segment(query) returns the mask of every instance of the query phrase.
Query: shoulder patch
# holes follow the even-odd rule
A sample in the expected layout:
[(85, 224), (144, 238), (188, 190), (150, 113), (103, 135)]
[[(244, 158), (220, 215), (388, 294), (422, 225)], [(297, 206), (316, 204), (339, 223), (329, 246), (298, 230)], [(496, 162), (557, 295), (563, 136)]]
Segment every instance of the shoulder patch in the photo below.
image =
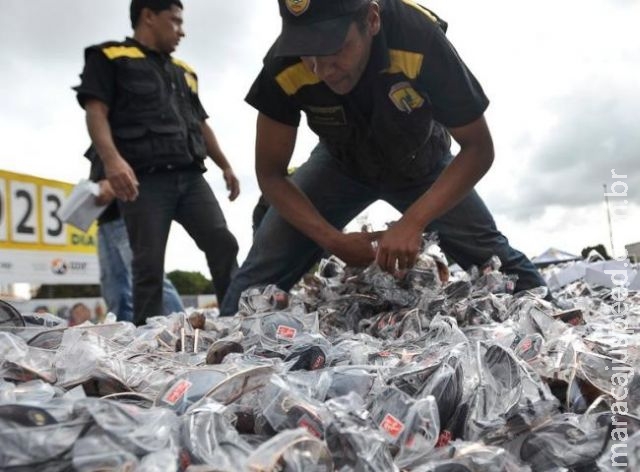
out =
[(303, 62), (299, 62), (287, 68), (278, 74), (275, 79), (276, 81), (287, 95), (291, 96), (298, 92), (302, 87), (319, 83), (320, 79), (307, 68)]
[(431, 11), (419, 4), (412, 0), (402, 0), (403, 3), (414, 8), (419, 11), (423, 14), (433, 22), (438, 24), (438, 20), (436, 16)]
[(423, 54), (401, 50), (391, 49), (389, 50), (390, 62), (390, 67), (383, 72), (392, 74), (393, 73), (402, 73), (410, 79), (415, 79), (419, 74), (421, 70), (424, 57)]
[(409, 82), (401, 82), (392, 86), (389, 92), (389, 98), (399, 110), (406, 113), (410, 113), (415, 109), (422, 107), (424, 103), (423, 97), (413, 88)]
[(448, 26), (447, 22), (440, 18), (434, 13), (430, 10), (422, 5), (419, 4), (413, 0), (401, 0), (404, 4), (418, 11), (431, 22), (439, 26), (442, 31), (446, 33)]
[(172, 57), (172, 62), (186, 71), (194, 75), (195, 75), (195, 70), (192, 68), (185, 62), (179, 59), (175, 58)]
[(145, 54), (138, 47), (132, 46), (111, 46), (102, 48), (102, 51), (108, 59), (112, 60), (123, 57), (134, 58), (144, 58)]
[(184, 74), (185, 79), (190, 89), (194, 94), (198, 94), (198, 84), (197, 77), (192, 73), (185, 71)]
[(184, 70), (184, 76), (188, 86), (193, 93), (196, 94), (198, 93), (198, 81), (197, 76), (193, 68), (192, 68), (185, 62), (179, 59), (172, 57), (172, 62), (179, 67)]

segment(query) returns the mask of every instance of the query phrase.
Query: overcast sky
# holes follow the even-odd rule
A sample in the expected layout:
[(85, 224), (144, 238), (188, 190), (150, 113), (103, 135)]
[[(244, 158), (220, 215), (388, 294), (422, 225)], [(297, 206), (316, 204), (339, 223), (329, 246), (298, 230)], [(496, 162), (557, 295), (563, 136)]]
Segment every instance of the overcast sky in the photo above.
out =
[[(602, 184), (612, 185), (611, 170), (627, 175), (628, 198), (613, 198), (611, 204), (621, 205), (620, 217), (613, 217), (614, 246), (618, 255), (627, 243), (640, 241), (638, 193), (640, 186), (640, 61), (640, 37), (637, 33), (640, 0), (539, 0), (535, 2), (435, 0), (423, 3), (449, 22), (448, 36), (492, 100), (486, 115), (496, 144), (496, 163), (478, 187), (502, 230), (516, 247), (533, 257), (551, 246), (577, 253), (585, 246), (600, 243), (610, 247)], [(0, 33), (1, 92), (0, 125), (0, 169), (71, 182), (87, 177), (89, 167), (82, 155), (88, 144), (84, 116), (70, 87), (78, 83), (83, 63), (83, 47), (107, 40), (119, 40), (130, 33), (127, 0), (1, 0)], [(201, 99), (220, 142), (241, 181), (242, 193), (236, 203), (228, 203), (220, 173), (212, 162), (206, 175), (221, 203), (230, 227), (239, 240), (242, 260), (251, 245), (250, 214), (259, 194), (253, 168), (255, 111), (242, 101), (261, 65), (262, 58), (279, 31), (280, 23), (276, 0), (184, 0), (186, 37), (175, 54), (195, 68), (199, 75)], [(179, 225), (174, 224), (167, 252), (166, 269), (198, 270), (208, 275), (204, 258)], [(301, 132), (294, 159), (297, 164), (305, 160), (316, 139), (305, 127)], [(368, 210), (369, 219), (377, 226), (398, 216), (381, 203)]]

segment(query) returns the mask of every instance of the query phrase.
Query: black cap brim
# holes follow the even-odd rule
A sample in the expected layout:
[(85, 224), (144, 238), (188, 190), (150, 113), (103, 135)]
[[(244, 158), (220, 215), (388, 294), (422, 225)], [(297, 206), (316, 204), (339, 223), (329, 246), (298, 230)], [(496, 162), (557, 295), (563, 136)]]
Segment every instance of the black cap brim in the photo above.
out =
[(276, 47), (276, 56), (292, 56), (296, 57), (305, 56), (322, 56), (334, 54), (340, 50), (344, 42), (353, 18), (353, 14), (349, 14), (323, 21), (320, 21), (308, 24), (283, 24), (283, 28)]

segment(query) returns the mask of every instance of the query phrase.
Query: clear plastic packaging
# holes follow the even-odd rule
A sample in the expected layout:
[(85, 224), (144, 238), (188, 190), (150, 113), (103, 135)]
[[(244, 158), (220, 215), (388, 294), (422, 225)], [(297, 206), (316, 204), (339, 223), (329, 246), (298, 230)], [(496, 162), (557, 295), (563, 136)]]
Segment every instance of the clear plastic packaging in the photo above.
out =
[(330, 472), (334, 470), (333, 461), (330, 453), (325, 443), (312, 435), (302, 428), (297, 428), (284, 431), (265, 442), (252, 453), (247, 460), (245, 470), (253, 472), (267, 472), (275, 470), (281, 470), (289, 472)]
[(224, 413), (224, 409), (221, 404), (209, 403), (192, 410), (182, 417), (181, 432), (182, 443), (188, 452), (190, 464), (207, 464), (211, 466), (215, 466), (218, 470), (233, 471), (241, 470), (251, 451), (250, 445), (239, 435), (231, 421)]

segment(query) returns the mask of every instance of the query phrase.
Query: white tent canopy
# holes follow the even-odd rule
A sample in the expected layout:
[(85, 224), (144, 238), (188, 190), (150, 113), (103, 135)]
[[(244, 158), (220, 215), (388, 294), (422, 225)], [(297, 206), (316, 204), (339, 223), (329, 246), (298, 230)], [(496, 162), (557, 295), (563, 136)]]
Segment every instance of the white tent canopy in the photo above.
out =
[(573, 261), (582, 260), (582, 257), (570, 253), (559, 249), (553, 248), (549, 248), (538, 256), (533, 258), (532, 261), (536, 266), (544, 266), (552, 264), (557, 264), (565, 262)]

